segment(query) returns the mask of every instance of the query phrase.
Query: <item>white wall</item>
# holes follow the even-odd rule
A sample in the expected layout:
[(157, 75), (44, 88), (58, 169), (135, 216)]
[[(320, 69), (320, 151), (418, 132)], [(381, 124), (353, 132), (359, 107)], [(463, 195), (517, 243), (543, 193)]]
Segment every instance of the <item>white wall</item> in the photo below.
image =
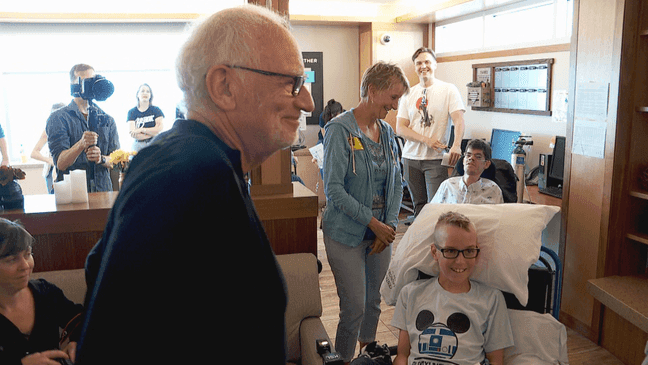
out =
[[(465, 115), (466, 125), (466, 130), (464, 138), (483, 138), (490, 140), (491, 132), (493, 128), (519, 131), (532, 135), (534, 142), (531, 155), (527, 157), (527, 166), (532, 168), (538, 165), (538, 154), (543, 153), (553, 153), (549, 145), (551, 137), (558, 135), (565, 136), (566, 132), (566, 124), (553, 122), (551, 116), (541, 116), (493, 112), (475, 111), (468, 107)], [(567, 90), (569, 85), (569, 51), (551, 53), (472, 60), (439, 63), (436, 75), (439, 79), (455, 84), (459, 89), (465, 104), (467, 100), (467, 91), (465, 85), (472, 81), (472, 65), (476, 64), (522, 60), (554, 58), (552, 78), (552, 91), (561, 90)], [(555, 101), (552, 94), (552, 110), (555, 109)]]
[[(359, 27), (347, 25), (293, 25), (293, 32), (303, 52), (323, 52), (323, 106), (329, 99), (333, 98), (340, 102), (346, 110), (356, 106), (359, 100)], [(320, 204), (324, 204), (325, 200), (323, 185), (317, 166), (311, 162), (312, 158), (306, 149), (295, 153), (298, 164), (297, 171), (308, 189), (317, 193)], [(307, 130), (303, 131), (306, 139), (304, 144), (309, 147), (314, 146), (318, 140), (317, 133), (320, 127), (316, 125), (308, 125)]]
[[(340, 102), (346, 110), (356, 106), (359, 100), (359, 87), (358, 83), (359, 77), (359, 27), (354, 25), (293, 25), (293, 34), (297, 39), (302, 52), (323, 52), (323, 107), (331, 97)], [(310, 147), (317, 143), (317, 132), (320, 126), (309, 125), (307, 131), (304, 131), (306, 138), (306, 145)]]

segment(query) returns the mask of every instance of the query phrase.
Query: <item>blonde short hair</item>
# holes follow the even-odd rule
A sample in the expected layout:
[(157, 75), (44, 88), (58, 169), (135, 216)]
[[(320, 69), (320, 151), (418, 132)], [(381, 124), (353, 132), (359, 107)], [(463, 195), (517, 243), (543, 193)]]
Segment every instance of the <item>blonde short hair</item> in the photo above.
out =
[(368, 99), (369, 86), (372, 85), (379, 91), (387, 90), (394, 82), (400, 82), (405, 88), (405, 93), (409, 92), (409, 83), (401, 67), (395, 64), (379, 61), (370, 67), (364, 72), (361, 83), (360, 94), (361, 98), (364, 100)]
[(434, 244), (439, 248), (443, 248), (447, 239), (447, 232), (445, 227), (452, 226), (462, 229), (468, 232), (472, 231), (476, 232), (476, 227), (467, 216), (457, 212), (450, 211), (440, 215), (435, 226), (434, 232), (432, 236)]

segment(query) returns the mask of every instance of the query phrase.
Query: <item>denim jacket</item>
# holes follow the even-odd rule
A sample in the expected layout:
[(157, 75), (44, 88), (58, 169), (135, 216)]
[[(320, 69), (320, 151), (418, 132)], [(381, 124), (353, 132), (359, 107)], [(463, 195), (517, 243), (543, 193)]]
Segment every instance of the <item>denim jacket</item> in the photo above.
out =
[[(84, 131), (90, 130), (88, 123), (73, 99), (68, 105), (52, 113), (47, 120), (46, 131), (48, 138), (48, 145), (56, 166), (59, 157), (62, 152), (69, 149), (83, 137)], [(97, 119), (98, 146), (102, 155), (106, 156), (120, 148), (118, 133), (114, 119), (98, 107)], [(112, 183), (110, 179), (110, 171), (105, 166), (99, 164), (95, 166), (95, 182), (97, 191), (112, 191)], [(90, 174), (88, 168), (89, 164), (85, 153), (81, 153), (70, 167), (63, 171), (57, 169), (57, 181), (63, 180), (63, 176), (73, 170), (86, 170), (87, 181), (90, 185)]]
[[(324, 183), (327, 205), (323, 217), (323, 233), (334, 240), (352, 247), (358, 246), (363, 240), (367, 227), (372, 217), (373, 190), (371, 186), (373, 179), (373, 172), (370, 153), (364, 149), (366, 136), (361, 132), (351, 109), (327, 123), (324, 141)], [(394, 131), (390, 125), (380, 119), (380, 141), (385, 153), (386, 163), (391, 167), (388, 172), (385, 193), (385, 223), (395, 228), (398, 223), (398, 217), (402, 195), (402, 179)]]

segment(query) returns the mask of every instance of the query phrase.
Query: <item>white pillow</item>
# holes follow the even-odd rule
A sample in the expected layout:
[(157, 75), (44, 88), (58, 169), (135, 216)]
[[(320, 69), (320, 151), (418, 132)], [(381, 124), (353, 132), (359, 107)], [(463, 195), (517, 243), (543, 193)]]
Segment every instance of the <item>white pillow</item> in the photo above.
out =
[(477, 227), (478, 243), (481, 249), (479, 261), (471, 278), (498, 289), (514, 294), (522, 305), (526, 306), (528, 299), (528, 268), (537, 261), (540, 253), (542, 231), (555, 214), (560, 211), (560, 207), (531, 204), (431, 204), (426, 205), (409, 228), (398, 245), (386, 276), (381, 286), (381, 293), (386, 303), (395, 306), (401, 287), (417, 279), (419, 270), (429, 275), (435, 276), (439, 273), (438, 264), (431, 255), (432, 234), (439, 216), (449, 210), (465, 214)]

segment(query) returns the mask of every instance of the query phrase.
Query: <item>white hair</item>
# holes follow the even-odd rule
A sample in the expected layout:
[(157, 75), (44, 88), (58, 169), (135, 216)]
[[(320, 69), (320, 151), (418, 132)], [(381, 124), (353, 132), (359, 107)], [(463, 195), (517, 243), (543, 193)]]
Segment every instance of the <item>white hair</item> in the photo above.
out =
[(176, 76), (178, 85), (184, 94), (184, 100), (185, 108), (189, 111), (206, 107), (216, 109), (208, 94), (205, 81), (208, 70), (214, 65), (242, 65), (255, 68), (260, 64), (259, 56), (253, 48), (253, 42), (259, 34), (259, 30), (272, 29), (267, 26), (277, 26), (289, 29), (289, 24), (287, 20), (278, 14), (263, 7), (252, 5), (245, 5), (220, 11), (193, 24), (190, 29), (191, 34), (181, 49), (176, 61)]

